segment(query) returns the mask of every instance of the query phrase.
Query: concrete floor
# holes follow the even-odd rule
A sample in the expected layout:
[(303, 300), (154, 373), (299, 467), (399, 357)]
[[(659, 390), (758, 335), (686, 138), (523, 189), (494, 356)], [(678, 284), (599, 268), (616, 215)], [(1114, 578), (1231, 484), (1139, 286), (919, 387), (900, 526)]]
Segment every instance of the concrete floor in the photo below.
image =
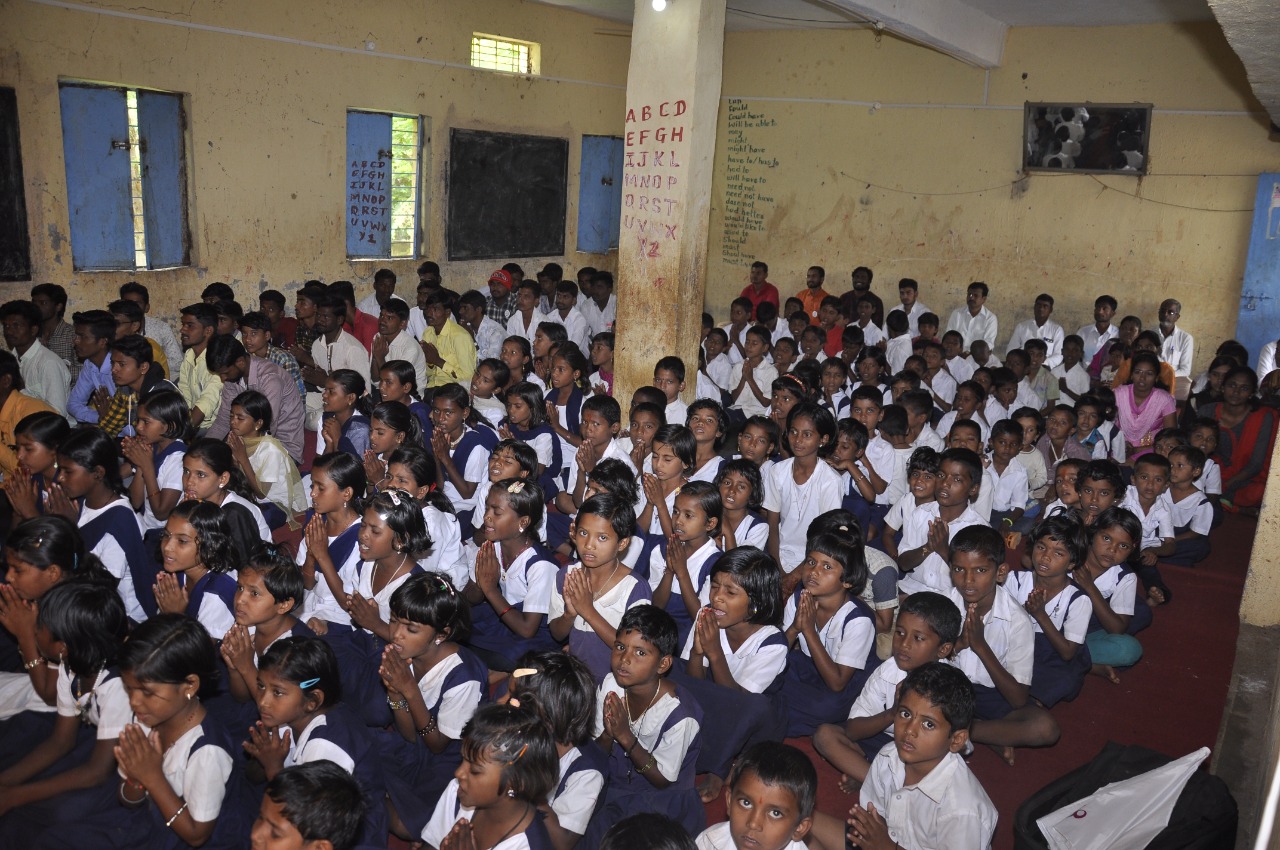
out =
[[(1242, 624), (1238, 638), (1231, 684), (1215, 751), (1212, 772), (1226, 782), (1239, 807), (1238, 850), (1253, 849), (1260, 815), (1272, 769), (1280, 752), (1280, 701), (1276, 694), (1276, 685), (1280, 678), (1280, 627), (1264, 628)], [(1269, 847), (1280, 848), (1280, 835), (1273, 834)]]

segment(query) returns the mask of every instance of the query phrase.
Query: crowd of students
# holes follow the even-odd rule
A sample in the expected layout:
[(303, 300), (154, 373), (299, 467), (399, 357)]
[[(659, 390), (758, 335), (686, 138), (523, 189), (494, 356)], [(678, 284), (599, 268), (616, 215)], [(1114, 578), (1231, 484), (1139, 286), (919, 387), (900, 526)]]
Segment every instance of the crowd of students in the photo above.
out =
[[(147, 288), (129, 282), (114, 302), (64, 318), (68, 295), (53, 283), (0, 307), (0, 460), (6, 583), (0, 585), (0, 811), (0, 833), (15, 846), (320, 848), (385, 847), (391, 835), (440, 850), (647, 848), (917, 848), (989, 846), (997, 813), (963, 759), (977, 741), (1014, 761), (1016, 748), (1055, 745), (1054, 704), (1076, 697), (1091, 672), (1114, 680), (1143, 655), (1137, 636), (1172, 595), (1158, 564), (1203, 562), (1222, 512), (1256, 510), (1265, 482), (1278, 415), (1239, 343), (1223, 343), (1204, 375), (1192, 375), (1193, 338), (1177, 326), (1181, 305), (1166, 300), (1154, 331), (1101, 295), (1093, 323), (1066, 335), (1044, 293), (997, 358), (998, 321), (979, 282), (945, 323), (921, 304), (916, 281), (899, 282), (899, 304), (886, 312), (867, 268), (855, 269), (850, 293), (827, 295), (822, 268), (809, 268), (804, 290), (782, 303), (761, 262), (722, 326), (705, 313), (698, 365), (667, 355), (625, 405), (613, 397), (614, 278), (585, 267), (572, 282), (552, 263), (530, 280), (512, 263), (461, 296), (443, 286), (435, 263), (423, 263), (412, 308), (384, 268), (363, 300), (346, 281), (302, 285), (288, 317), (283, 294), (269, 289), (247, 313), (227, 284), (210, 284), (173, 330), (149, 315)], [(804, 737), (842, 774), (842, 789), (859, 797), (846, 819), (814, 812), (818, 776), (807, 756), (779, 741)], [(724, 793), (730, 819), (707, 828), (704, 804)]]

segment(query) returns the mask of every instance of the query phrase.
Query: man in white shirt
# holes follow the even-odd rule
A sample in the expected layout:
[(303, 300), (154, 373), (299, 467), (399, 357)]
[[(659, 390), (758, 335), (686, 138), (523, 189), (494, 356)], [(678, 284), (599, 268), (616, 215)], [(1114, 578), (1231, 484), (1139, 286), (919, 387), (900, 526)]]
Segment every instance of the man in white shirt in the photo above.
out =
[(1181, 303), (1174, 299), (1166, 299), (1160, 306), (1158, 331), (1162, 339), (1161, 360), (1170, 364), (1174, 369), (1176, 385), (1174, 392), (1175, 397), (1181, 403), (1188, 397), (1191, 382), (1190, 377), (1194, 352), (1194, 341), (1192, 336), (1184, 330), (1177, 328), (1176, 324), (1180, 317)]
[(457, 306), (457, 313), (460, 324), (470, 332), (476, 344), (478, 360), (500, 357), (503, 342), (507, 334), (507, 329), (488, 317), (485, 312), (487, 303), (484, 294), (477, 290), (470, 290), (460, 297)]
[[(579, 300), (577, 307), (587, 323), (589, 335), (592, 339), (597, 334), (611, 329), (616, 320), (616, 297), (613, 293), (614, 283), (613, 275), (607, 271), (596, 271), (589, 277), (580, 275), (579, 279), (582, 292), (585, 297)], [(581, 285), (586, 277), (586, 285)]]
[[(417, 338), (410, 335), (407, 330), (409, 311), (407, 304), (399, 297), (391, 297), (382, 307), (379, 313), (379, 332), (372, 342), (371, 354), (370, 387), (378, 386), (382, 367), (388, 362), (398, 360), (406, 361), (414, 368), (415, 386), (420, 390), (426, 387), (427, 373), (425, 357)], [(481, 295), (482, 311), (484, 301)]]
[(1277, 341), (1274, 340), (1265, 344), (1262, 348), (1259, 355), (1257, 363), (1256, 373), (1260, 381), (1276, 368), (1276, 357)]
[(373, 292), (359, 301), (356, 307), (359, 311), (374, 316), (379, 316), (383, 307), (394, 294), (397, 278), (394, 272), (386, 267), (376, 270), (373, 282)]
[(0, 314), (5, 342), (17, 359), (26, 395), (42, 400), (63, 416), (67, 416), (67, 406), (70, 389), (70, 374), (66, 363), (39, 341), (41, 318), (38, 308), (30, 301), (15, 300), (5, 303), (0, 309)]
[(899, 295), (901, 304), (893, 308), (888, 312), (905, 312), (908, 319), (909, 336), (913, 338), (919, 335), (918, 321), (920, 316), (930, 311), (928, 307), (918, 301), (918, 283), (914, 279), (904, 278), (899, 281)]
[(980, 339), (984, 340), (993, 349), (998, 332), (998, 318), (984, 306), (990, 292), (988, 286), (983, 282), (974, 282), (967, 288), (966, 306), (954, 310), (949, 318), (946, 331), (954, 330), (962, 335), (964, 350), (968, 350), (974, 341)]
[(556, 285), (554, 309), (546, 315), (546, 321), (558, 323), (564, 326), (568, 340), (576, 344), (584, 354), (590, 350), (590, 338), (585, 318), (576, 306), (579, 294), (577, 284), (572, 281), (561, 280)]
[[(316, 365), (304, 367), (302, 371), (304, 380), (316, 390), (307, 394), (309, 403), (318, 403), (320, 394), (330, 373), (339, 369), (350, 369), (363, 376), (370, 373), (371, 355), (352, 334), (342, 328), (347, 308), (341, 296), (325, 294), (316, 301), (315, 329), (320, 333), (311, 346), (311, 355)], [(310, 399), (315, 396), (315, 402)]]
[(1033, 319), (1024, 320), (1016, 325), (1006, 350), (1006, 360), (1010, 351), (1023, 347), (1027, 340), (1037, 338), (1045, 342), (1048, 352), (1043, 364), (1051, 370), (1062, 362), (1062, 342), (1065, 336), (1063, 328), (1049, 318), (1054, 308), (1054, 298), (1045, 292), (1036, 297), (1033, 308)]
[(1118, 306), (1117, 300), (1109, 295), (1103, 295), (1094, 300), (1094, 322), (1081, 327), (1077, 332), (1083, 343), (1083, 363), (1087, 365), (1091, 363), (1098, 350), (1103, 347), (1118, 335), (1118, 329), (1111, 323)]
[(144, 321), (140, 332), (143, 336), (153, 340), (161, 347), (171, 368), (176, 370), (183, 360), (183, 350), (173, 330), (168, 323), (149, 316), (149, 291), (145, 286), (136, 282), (129, 282), (120, 286), (118, 295), (121, 299), (134, 301), (140, 305), (144, 314)]

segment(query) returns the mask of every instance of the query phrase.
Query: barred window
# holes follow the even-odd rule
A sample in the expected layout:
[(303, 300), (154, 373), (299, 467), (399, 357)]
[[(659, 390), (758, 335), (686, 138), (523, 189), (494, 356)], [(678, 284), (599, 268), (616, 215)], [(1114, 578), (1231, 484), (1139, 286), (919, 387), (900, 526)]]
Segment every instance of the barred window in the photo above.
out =
[(539, 73), (540, 57), (540, 46), (536, 43), (520, 41), (481, 33), (474, 33), (471, 43), (470, 63), (473, 67), (518, 74), (535, 75)]

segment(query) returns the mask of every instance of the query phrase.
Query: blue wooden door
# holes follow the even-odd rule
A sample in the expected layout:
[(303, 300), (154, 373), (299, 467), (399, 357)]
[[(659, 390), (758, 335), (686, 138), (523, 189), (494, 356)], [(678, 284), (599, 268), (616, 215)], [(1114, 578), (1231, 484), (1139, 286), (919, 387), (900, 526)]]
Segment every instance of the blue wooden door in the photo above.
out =
[(183, 118), (181, 96), (161, 92), (138, 90), (137, 105), (141, 153), (143, 202), (148, 268), (160, 268), (187, 265), (189, 261), (186, 192), (186, 163), (184, 147), (185, 122)]
[(1262, 173), (1259, 179), (1255, 203), (1255, 213), (1248, 251), (1235, 337), (1246, 346), (1251, 356), (1251, 364), (1256, 364), (1260, 349), (1267, 343), (1280, 339), (1280, 173)]
[(63, 85), (60, 89), (62, 127), (73, 262), (76, 269), (133, 269), (135, 262), (130, 184), (129, 138), (125, 92), (120, 89)]
[(623, 138), (608, 136), (582, 136), (579, 196), (577, 250), (582, 252), (605, 253), (618, 247), (619, 241), (623, 160)]
[(351, 257), (385, 257), (390, 255), (392, 161), (392, 119), (390, 114), (349, 111), (347, 115), (346, 206), (347, 255)]

